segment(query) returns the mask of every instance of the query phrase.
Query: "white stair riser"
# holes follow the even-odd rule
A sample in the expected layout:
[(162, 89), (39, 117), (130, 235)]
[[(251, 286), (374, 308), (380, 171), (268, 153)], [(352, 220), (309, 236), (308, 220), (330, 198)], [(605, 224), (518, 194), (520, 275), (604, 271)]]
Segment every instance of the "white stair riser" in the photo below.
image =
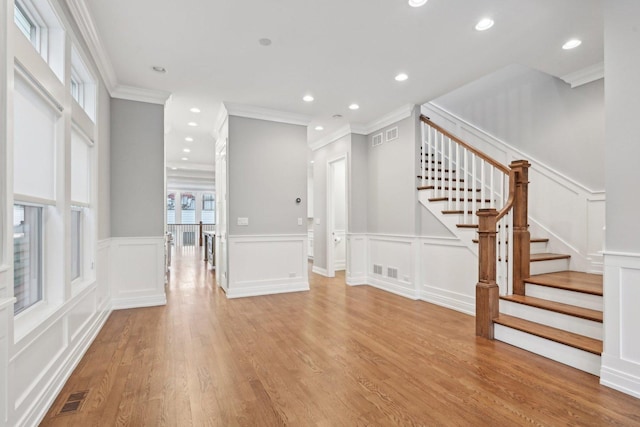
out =
[(548, 242), (531, 242), (530, 247), (530, 253), (533, 254), (545, 253), (548, 252), (547, 243)]
[(569, 270), (569, 259), (558, 259), (554, 260), (542, 261), (530, 262), (530, 275), (542, 274), (561, 271)]
[(603, 309), (603, 302), (601, 296), (588, 294), (566, 290), (526, 283), (525, 290), (525, 295), (548, 300), (572, 305), (590, 309), (602, 311)]
[(555, 312), (509, 301), (500, 300), (500, 313), (506, 314), (523, 319), (592, 338), (602, 340), (602, 323), (576, 317)]
[(600, 356), (562, 344), (501, 325), (495, 324), (495, 339), (515, 346), (540, 355), (583, 371), (599, 376), (601, 362), (600, 361)]

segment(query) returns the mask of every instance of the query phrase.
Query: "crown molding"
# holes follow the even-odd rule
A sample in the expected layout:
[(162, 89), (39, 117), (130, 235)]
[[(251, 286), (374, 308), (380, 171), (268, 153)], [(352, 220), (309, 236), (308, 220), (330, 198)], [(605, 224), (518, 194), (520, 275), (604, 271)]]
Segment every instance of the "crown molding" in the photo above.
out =
[(295, 125), (308, 126), (311, 120), (309, 116), (259, 107), (224, 102), (224, 106), (230, 116), (235, 116), (269, 121)]
[(575, 88), (588, 83), (604, 78), (604, 62), (601, 62), (569, 74), (562, 76), (561, 79), (567, 83), (571, 85), (571, 88)]
[(74, 19), (78, 26), (82, 36), (86, 43), (110, 94), (112, 94), (118, 85), (115, 71), (97, 30), (94, 22), (84, 0), (65, 0), (68, 6)]
[(415, 104), (407, 104), (383, 116), (378, 119), (368, 123), (361, 129), (357, 132), (354, 128), (354, 133), (358, 133), (364, 135), (369, 135), (379, 130), (411, 116), (415, 108)]
[(344, 137), (353, 133), (353, 131), (350, 125), (345, 125), (332, 133), (308, 145), (313, 152), (340, 139)]
[(171, 94), (165, 91), (141, 88), (129, 86), (119, 85), (118, 84), (111, 94), (113, 98), (156, 104), (165, 105)]

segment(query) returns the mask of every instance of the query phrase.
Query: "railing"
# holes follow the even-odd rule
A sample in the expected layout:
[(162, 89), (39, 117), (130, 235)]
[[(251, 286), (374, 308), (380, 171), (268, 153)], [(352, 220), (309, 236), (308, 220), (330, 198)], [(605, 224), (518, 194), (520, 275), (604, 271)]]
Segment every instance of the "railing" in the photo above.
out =
[(458, 228), (478, 228), (479, 279), (476, 289), (476, 334), (493, 339), (493, 319), (498, 316), (499, 294), (524, 294), (524, 280), (529, 274), (529, 262), (530, 240), (527, 221), (527, 191), (529, 162), (525, 161), (513, 161), (508, 168), (430, 121), (426, 116), (421, 116), (423, 135), (421, 158), (421, 188), (433, 190), (433, 200), (446, 201), (446, 213), (459, 214), (461, 219)]
[(202, 231), (215, 231), (215, 224), (204, 224), (201, 222), (198, 224), (167, 224), (167, 232), (172, 234), (173, 238), (173, 244), (175, 247), (198, 246), (203, 246), (203, 238)]

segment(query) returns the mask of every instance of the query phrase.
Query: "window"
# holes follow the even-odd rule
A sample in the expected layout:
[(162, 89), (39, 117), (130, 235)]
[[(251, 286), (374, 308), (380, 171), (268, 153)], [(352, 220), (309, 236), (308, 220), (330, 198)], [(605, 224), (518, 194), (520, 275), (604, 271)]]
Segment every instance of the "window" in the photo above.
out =
[(175, 224), (176, 220), (176, 211), (175, 200), (176, 194), (174, 193), (169, 193), (167, 196), (167, 224)]
[(80, 132), (74, 127), (71, 133), (71, 201), (78, 206), (89, 206), (91, 199), (91, 185), (92, 181), (91, 164), (91, 158), (93, 145), (89, 139)]
[(37, 45), (37, 27), (33, 21), (19, 3), (14, 3), (14, 20), (16, 24), (21, 31), (30, 41), (34, 46)]
[(71, 211), (71, 281), (75, 280), (81, 277), (82, 273), (82, 229), (82, 208), (77, 208), (73, 207)]
[(196, 224), (195, 209), (196, 199), (194, 194), (190, 193), (181, 193), (181, 206), (182, 210), (181, 221), (182, 224)]
[(27, 308), (42, 300), (43, 296), (42, 275), (42, 207), (15, 204), (13, 224), (14, 232), (13, 238), (14, 246), (14, 295), (17, 300), (14, 305), (14, 313), (18, 314)]
[(214, 194), (210, 193), (203, 194), (202, 207), (202, 222), (205, 224), (215, 224), (215, 201)]
[(96, 81), (89, 71), (77, 50), (73, 47), (71, 57), (72, 68), (71, 73), (71, 85), (70, 89), (72, 96), (78, 104), (91, 120), (95, 123), (96, 103)]

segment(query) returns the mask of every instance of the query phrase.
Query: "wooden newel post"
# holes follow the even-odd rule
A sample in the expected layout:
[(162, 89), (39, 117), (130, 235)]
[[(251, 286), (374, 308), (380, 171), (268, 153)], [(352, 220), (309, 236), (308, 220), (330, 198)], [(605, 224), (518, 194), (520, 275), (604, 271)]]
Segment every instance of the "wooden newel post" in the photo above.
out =
[(498, 211), (493, 209), (480, 209), (477, 213), (479, 220), (478, 234), (479, 246), (479, 280), (476, 286), (476, 335), (493, 340), (494, 334), (493, 320), (498, 316), (499, 310), (499, 290), (496, 280), (497, 261), (496, 256), (497, 221)]
[(513, 294), (520, 295), (525, 295), (525, 287), (524, 280), (530, 277), (530, 235), (528, 227), (528, 169), (531, 165), (527, 160), (518, 160), (510, 164), (511, 169), (515, 171), (515, 193), (513, 209)]
[(203, 245), (203, 223), (201, 220), (199, 223), (199, 246), (202, 247)]

